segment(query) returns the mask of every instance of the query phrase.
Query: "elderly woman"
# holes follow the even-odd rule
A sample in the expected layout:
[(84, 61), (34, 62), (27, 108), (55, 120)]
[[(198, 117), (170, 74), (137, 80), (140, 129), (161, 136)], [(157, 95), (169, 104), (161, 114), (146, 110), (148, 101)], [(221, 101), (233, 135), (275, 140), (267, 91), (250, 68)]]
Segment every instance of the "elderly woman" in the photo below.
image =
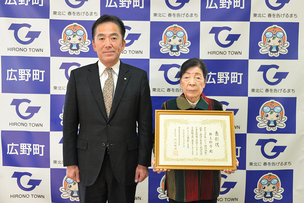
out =
[[(175, 170), (157, 169), (153, 168), (153, 171), (158, 173), (166, 171), (166, 185), (165, 185), (169, 199), (169, 203), (189, 202), (196, 203), (216, 203), (220, 192), (220, 183), (221, 175), (219, 170)], [(183, 90), (183, 94), (176, 98), (167, 101), (162, 104), (162, 109), (179, 110), (222, 110), (222, 104), (216, 100), (207, 98), (202, 92), (205, 87), (207, 74), (208, 73), (206, 65), (202, 60), (195, 58), (191, 58), (182, 64), (179, 76), (180, 78), (180, 85)], [(225, 172), (230, 174), (235, 171), (225, 170)], [(153, 159), (152, 163), (154, 168), (155, 159)]]

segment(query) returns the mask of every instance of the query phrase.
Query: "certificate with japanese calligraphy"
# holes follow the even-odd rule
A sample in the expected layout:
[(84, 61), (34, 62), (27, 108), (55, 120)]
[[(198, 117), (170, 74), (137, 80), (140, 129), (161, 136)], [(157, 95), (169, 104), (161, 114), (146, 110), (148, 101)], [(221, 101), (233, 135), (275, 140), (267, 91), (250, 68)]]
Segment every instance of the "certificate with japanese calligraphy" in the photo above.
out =
[(212, 111), (190, 110), (155, 110), (155, 167), (161, 169), (186, 169), (209, 170), (236, 169), (235, 135), (234, 130), (234, 119), (232, 111)]

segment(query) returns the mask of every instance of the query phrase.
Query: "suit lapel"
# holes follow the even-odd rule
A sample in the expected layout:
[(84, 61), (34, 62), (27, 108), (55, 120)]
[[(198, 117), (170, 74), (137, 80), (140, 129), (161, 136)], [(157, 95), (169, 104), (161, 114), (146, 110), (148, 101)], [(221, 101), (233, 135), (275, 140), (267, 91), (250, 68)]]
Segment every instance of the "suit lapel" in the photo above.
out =
[(105, 108), (105, 107), (102, 90), (101, 89), (100, 79), (99, 74), (97, 62), (88, 67), (88, 72), (87, 77), (88, 83), (92, 91), (94, 97), (101, 112), (105, 119), (107, 119), (107, 114)]
[(114, 97), (110, 114), (109, 119), (113, 116), (120, 102), (126, 87), (131, 76), (130, 75), (128, 72), (129, 72), (129, 68), (124, 64), (121, 62), (120, 66), (120, 70), (119, 73)]

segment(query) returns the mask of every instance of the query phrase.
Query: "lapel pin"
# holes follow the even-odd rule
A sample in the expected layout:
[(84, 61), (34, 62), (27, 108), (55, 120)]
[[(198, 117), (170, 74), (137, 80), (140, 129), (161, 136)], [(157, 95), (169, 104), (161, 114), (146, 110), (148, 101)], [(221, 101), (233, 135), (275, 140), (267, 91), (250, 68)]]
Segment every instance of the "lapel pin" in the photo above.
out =
[(127, 78), (124, 78), (124, 80), (127, 80)]

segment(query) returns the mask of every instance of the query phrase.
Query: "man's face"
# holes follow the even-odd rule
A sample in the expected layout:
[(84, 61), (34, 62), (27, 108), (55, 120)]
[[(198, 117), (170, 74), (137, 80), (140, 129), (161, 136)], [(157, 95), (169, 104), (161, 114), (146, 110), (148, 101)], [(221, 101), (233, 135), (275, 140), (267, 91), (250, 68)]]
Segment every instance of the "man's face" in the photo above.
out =
[(124, 50), (126, 42), (122, 38), (119, 27), (114, 23), (110, 22), (104, 22), (106, 23), (99, 24), (96, 28), (95, 34), (93, 42), (93, 47), (94, 49), (97, 53), (99, 60), (107, 67), (111, 67), (117, 63), (119, 59), (120, 53)]

